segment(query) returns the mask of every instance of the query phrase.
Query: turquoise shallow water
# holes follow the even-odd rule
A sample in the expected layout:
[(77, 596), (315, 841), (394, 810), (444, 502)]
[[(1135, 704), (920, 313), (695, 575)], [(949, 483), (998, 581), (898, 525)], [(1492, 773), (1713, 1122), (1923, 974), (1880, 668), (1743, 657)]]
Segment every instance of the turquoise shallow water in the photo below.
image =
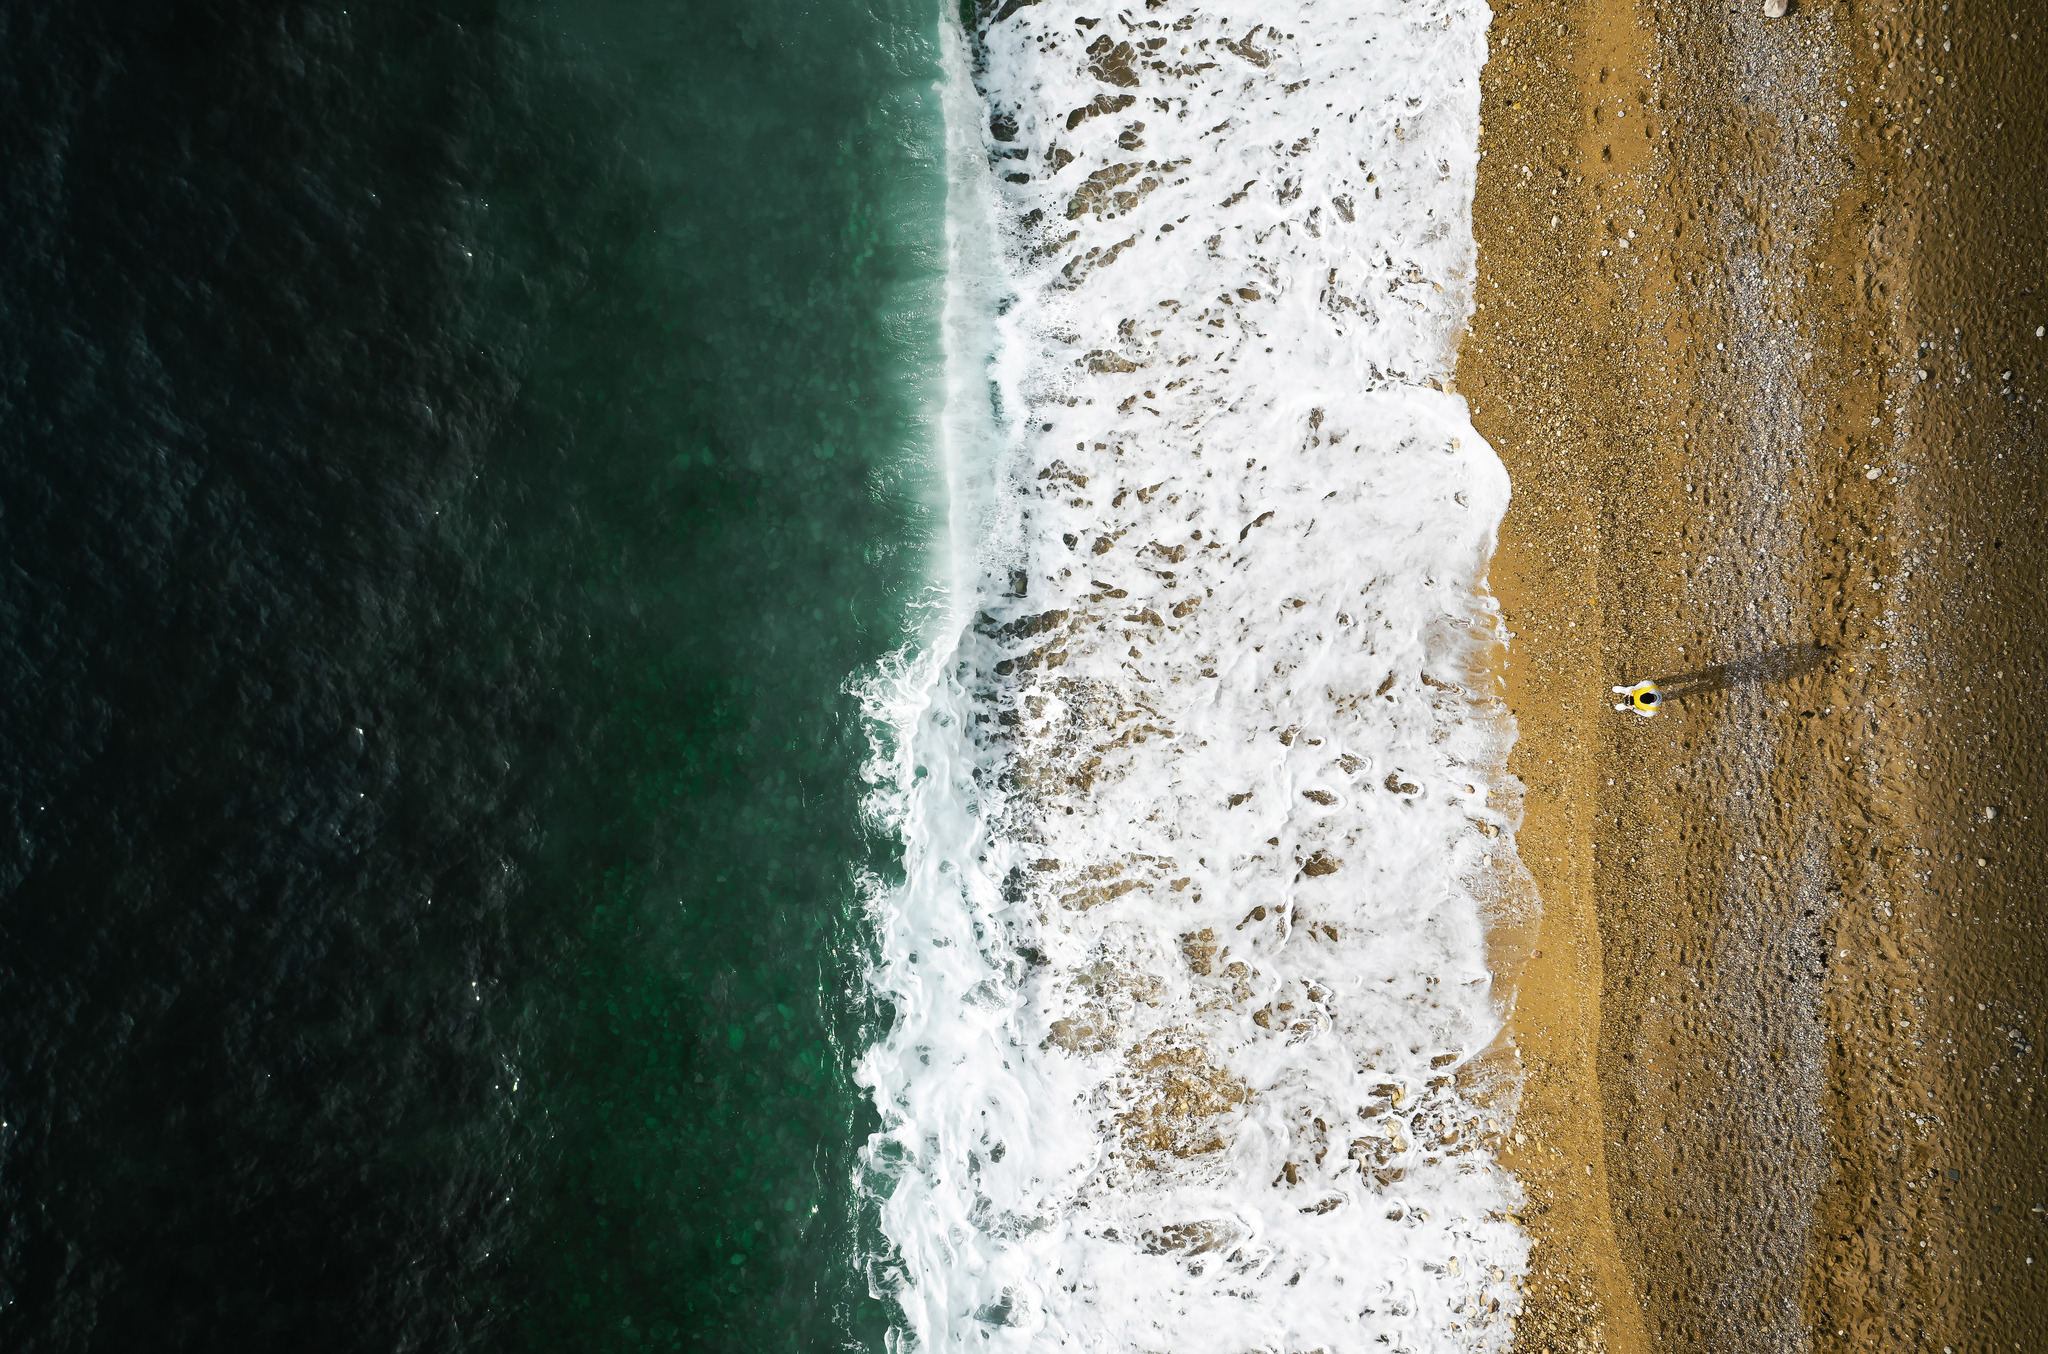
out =
[(7, 1349), (800, 1350), (879, 1348), (890, 1314), (866, 1278), (879, 1243), (858, 1175), (872, 1115), (852, 1067), (886, 1014), (866, 996), (861, 877), (895, 870), (897, 846), (859, 817), (866, 733), (848, 684), (905, 642), (942, 522), (926, 424), (937, 399), (945, 202), (934, 5), (640, 0), (550, 6), (458, 0), (233, 6), (104, 2), (0, 10), (0, 508), (1, 777), (13, 843), (0, 863), (0, 1339)]
[(515, 1098), (515, 1121), (531, 1141), (530, 1225), (508, 1261), (506, 1298), (522, 1346), (553, 1349), (719, 1347), (790, 1350), (874, 1344), (887, 1314), (869, 1296), (858, 1252), (877, 1243), (853, 1182), (870, 1117), (849, 1075), (879, 1016), (860, 996), (866, 944), (855, 878), (893, 868), (894, 845), (862, 832), (857, 799), (866, 744), (846, 683), (906, 638), (906, 604), (922, 582), (930, 518), (922, 419), (932, 403), (943, 218), (933, 15), (926, 6), (670, 5), (635, 2), (542, 9), (531, 18), (613, 122), (604, 176), (577, 208), (589, 250), (588, 282), (549, 318), (518, 415), (528, 455), (559, 458), (575, 530), (564, 531), (554, 503), (538, 504), (549, 526), (505, 534), (506, 567), (542, 588), (573, 578), (592, 628), (565, 679), (587, 685), (576, 777), (553, 788), (550, 838), (534, 864), (532, 905), (576, 921), (560, 965), (537, 968), (510, 998), (531, 1009), (531, 1092)]

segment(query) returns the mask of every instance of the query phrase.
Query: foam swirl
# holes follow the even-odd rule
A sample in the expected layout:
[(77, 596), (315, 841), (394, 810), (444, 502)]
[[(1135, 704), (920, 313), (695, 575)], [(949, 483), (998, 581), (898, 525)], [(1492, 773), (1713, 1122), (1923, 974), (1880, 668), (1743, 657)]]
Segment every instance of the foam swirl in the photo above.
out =
[(1514, 1182), (1491, 1158), (1513, 1085), (1480, 1072), (1502, 1025), (1484, 945), (1489, 917), (1513, 880), (1514, 789), (1502, 770), (1513, 730), (1491, 683), (1501, 638), (1483, 577), (1509, 486), (1446, 383), (1470, 300), (1472, 191), (1485, 11), (1478, 3), (1153, 5), (1100, 19), (1065, 3), (1009, 0), (960, 48), (956, 266), (979, 230), (1002, 242), (955, 303), (989, 308), (953, 382), (959, 570), (947, 643), (869, 693), (883, 726), (876, 807), (905, 838), (906, 883), (877, 897), (883, 947), (874, 978), (899, 1017), (866, 1066), (887, 1123), (874, 1148), (907, 1340), (921, 1348), (1239, 1350), (1491, 1349), (1506, 1346), (1526, 1258)]

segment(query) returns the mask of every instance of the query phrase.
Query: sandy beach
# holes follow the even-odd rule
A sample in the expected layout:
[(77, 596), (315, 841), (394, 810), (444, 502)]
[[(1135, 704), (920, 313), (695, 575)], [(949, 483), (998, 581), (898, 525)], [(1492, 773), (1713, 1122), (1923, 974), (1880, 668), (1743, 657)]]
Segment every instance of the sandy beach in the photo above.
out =
[[(1498, 6), (1487, 67), (1477, 220), (1480, 307), (1461, 351), (1457, 382), (1515, 485), (1491, 578), (1513, 636), (1507, 676), (1527, 801), (1518, 847), (1541, 895), (1544, 921), (1519, 960), (1513, 1032), (1528, 1078), (1510, 1164), (1526, 1186), (1537, 1258), (1517, 1344), (1531, 1350), (2036, 1349), (2048, 1327), (2048, 1154), (2034, 1103), (2040, 1086), (2042, 726), (2026, 690), (2042, 668), (2041, 399), (2047, 392), (2041, 29), (2010, 15), (1931, 4), (1797, 4), (1780, 20), (1749, 4), (1676, 9), (1624, 0)], [(1609, 685), (1655, 677), (1674, 698), (1656, 720), (1612, 711)]]

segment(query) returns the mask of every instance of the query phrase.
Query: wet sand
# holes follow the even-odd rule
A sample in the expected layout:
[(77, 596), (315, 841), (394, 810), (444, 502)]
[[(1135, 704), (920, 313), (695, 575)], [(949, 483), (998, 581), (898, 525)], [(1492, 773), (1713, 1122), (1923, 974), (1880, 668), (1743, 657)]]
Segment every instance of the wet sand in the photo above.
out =
[[(2042, 908), (2046, 728), (2028, 697), (2044, 669), (2042, 421), (2048, 395), (2048, 199), (2043, 28), (2006, 12), (1883, 3), (1800, 5), (1775, 22), (1750, 4), (1679, 8), (1626, 0), (1499, 5), (1485, 77), (1478, 313), (1461, 352), (1458, 384), (1516, 486), (1492, 575), (1513, 635), (1508, 674), (1527, 812), (1518, 843), (1545, 909), (1512, 1020), (1528, 1077), (1513, 1151), (1538, 1247), (1518, 1344), (1526, 1350), (2036, 1349), (2048, 1347), (2048, 1152), (2037, 1100), (2048, 931)], [(1676, 698), (1654, 721), (1610, 710), (1609, 685), (1657, 677)]]

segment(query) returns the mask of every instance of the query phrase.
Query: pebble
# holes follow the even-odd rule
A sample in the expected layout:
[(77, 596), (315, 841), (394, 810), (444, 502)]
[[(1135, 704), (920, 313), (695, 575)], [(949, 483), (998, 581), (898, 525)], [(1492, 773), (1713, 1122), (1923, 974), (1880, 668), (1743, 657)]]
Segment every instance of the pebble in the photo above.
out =
[(1763, 0), (1763, 13), (1768, 18), (1775, 19), (1785, 17), (1789, 8), (1789, 0)]

